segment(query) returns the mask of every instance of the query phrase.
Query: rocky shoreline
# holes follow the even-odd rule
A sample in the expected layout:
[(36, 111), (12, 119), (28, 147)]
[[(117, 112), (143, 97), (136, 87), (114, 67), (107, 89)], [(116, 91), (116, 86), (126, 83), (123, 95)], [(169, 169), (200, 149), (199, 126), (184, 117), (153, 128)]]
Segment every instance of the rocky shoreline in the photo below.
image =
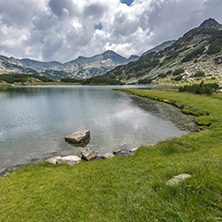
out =
[(135, 104), (144, 110), (148, 112), (157, 117), (170, 121), (178, 128), (183, 131), (194, 132), (199, 132), (200, 130), (198, 126), (196, 125), (195, 120), (196, 117), (191, 115), (184, 114), (181, 109), (180, 109), (173, 105), (162, 102), (147, 98), (134, 95), (130, 94), (133, 102)]
[[(51, 157), (49, 158), (45, 158), (44, 160), (34, 159), (29, 162), (32, 163), (48, 162), (52, 164), (67, 164), (71, 167), (78, 163), (82, 160), (87, 161), (97, 160), (108, 159), (115, 157), (121, 156), (125, 157), (129, 157), (135, 154), (139, 147), (138, 148), (124, 149), (120, 149), (118, 148), (113, 150), (113, 153), (106, 153), (102, 155), (94, 151), (87, 148), (86, 149), (85, 151), (79, 152), (77, 154), (73, 155), (65, 155), (59, 156), (54, 153), (51, 153)], [(26, 165), (27, 164), (18, 164), (20, 165), (16, 165), (9, 168), (4, 168), (0, 170), (0, 177), (4, 177), (4, 176), (8, 175), (11, 170), (14, 171)], [(91, 153), (95, 154), (93, 155), (88, 155)], [(90, 156), (92, 156), (88, 159), (86, 158)], [(87, 155), (88, 152), (89, 154)], [(82, 156), (84, 155), (85, 157)]]
[(134, 155), (138, 149), (139, 148), (134, 148), (127, 150), (117, 149), (113, 150), (113, 153), (105, 153), (104, 155), (100, 156), (94, 151), (89, 149), (87, 147), (85, 151), (83, 151), (77, 155), (72, 155), (61, 157), (63, 156), (55, 156), (45, 160), (45, 161), (50, 163), (53, 164), (67, 164), (71, 167), (81, 162), (81, 160), (90, 161), (95, 160), (106, 159), (110, 159), (116, 156), (124, 156), (126, 157)]

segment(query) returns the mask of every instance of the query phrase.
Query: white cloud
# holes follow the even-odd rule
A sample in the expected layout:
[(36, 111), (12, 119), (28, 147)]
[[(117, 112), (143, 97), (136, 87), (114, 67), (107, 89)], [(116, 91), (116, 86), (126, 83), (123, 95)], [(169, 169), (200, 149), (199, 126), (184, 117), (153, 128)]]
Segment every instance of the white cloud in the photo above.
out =
[[(81, 55), (84, 56), (92, 56), (108, 49), (113, 50), (122, 55), (128, 57), (132, 54), (140, 54), (152, 47), (156, 46), (164, 41), (178, 38), (186, 32), (197, 26), (206, 19), (210, 17), (215, 18), (218, 22), (222, 23), (222, 0), (160, 0), (136, 0), (129, 6), (123, 4), (118, 0), (107, 1), (101, 0), (28, 0), (8, 0), (6, 1), (0, 1), (0, 54), (18, 57), (29, 57), (35, 59), (47, 61), (56, 60), (63, 62), (74, 59)], [(95, 30), (95, 25), (102, 24), (102, 30)]]

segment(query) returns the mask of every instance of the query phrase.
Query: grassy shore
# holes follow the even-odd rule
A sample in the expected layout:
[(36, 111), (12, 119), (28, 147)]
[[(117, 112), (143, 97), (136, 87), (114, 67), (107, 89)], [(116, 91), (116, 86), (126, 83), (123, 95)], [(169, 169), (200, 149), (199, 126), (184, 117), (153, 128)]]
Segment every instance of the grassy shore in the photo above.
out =
[[(0, 221), (131, 221), (218, 221), (222, 221), (222, 117), (221, 113), (222, 107), (222, 101), (220, 96), (201, 96), (169, 90), (149, 90), (123, 89), (128, 92), (173, 104), (183, 109), (185, 113), (197, 116), (196, 121), (204, 130), (198, 133), (193, 133), (179, 138), (161, 142), (154, 146), (141, 147), (134, 156), (129, 158), (119, 157), (107, 160), (83, 162), (73, 167), (62, 165), (51, 165), (47, 163), (30, 164), (0, 179)], [(188, 173), (193, 176), (175, 187), (166, 186), (166, 182), (172, 177), (182, 173)]]

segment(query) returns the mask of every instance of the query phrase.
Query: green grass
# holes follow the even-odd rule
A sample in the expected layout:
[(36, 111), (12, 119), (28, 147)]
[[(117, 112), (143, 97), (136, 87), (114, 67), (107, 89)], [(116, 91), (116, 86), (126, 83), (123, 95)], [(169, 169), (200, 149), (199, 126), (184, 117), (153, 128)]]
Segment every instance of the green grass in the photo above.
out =
[[(163, 101), (180, 107), (184, 107), (183, 111), (197, 116), (196, 121), (204, 130), (198, 133), (193, 133), (179, 138), (161, 142), (154, 146), (141, 147), (134, 156), (129, 158), (117, 157), (112, 159), (88, 162), (83, 162), (73, 167), (62, 165), (51, 165), (47, 163), (29, 164), (5, 177), (0, 179), (0, 221), (131, 221), (208, 221), (222, 221), (222, 117), (221, 113), (222, 107), (222, 101), (220, 96), (211, 96), (196, 95), (169, 90), (136, 90), (126, 89), (131, 93)], [(174, 188), (166, 185), (167, 180), (181, 173), (188, 173), (193, 176)]]

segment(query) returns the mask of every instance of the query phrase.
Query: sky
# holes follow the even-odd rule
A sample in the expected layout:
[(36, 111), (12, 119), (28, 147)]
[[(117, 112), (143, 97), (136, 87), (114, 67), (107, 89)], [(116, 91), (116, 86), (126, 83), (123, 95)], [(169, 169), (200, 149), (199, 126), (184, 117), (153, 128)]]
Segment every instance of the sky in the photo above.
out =
[(79, 56), (84, 56), (89, 57), (103, 52), (107, 50), (112, 50), (125, 57), (130, 57), (130, 55), (140, 55), (144, 52), (160, 44), (165, 41), (177, 39), (191, 29), (199, 26), (206, 19), (213, 18), (222, 24), (222, 0), (110, 0), (18, 0), (0, 0), (0, 55), (11, 56), (18, 58), (28, 58), (43, 61), (53, 61), (66, 62), (75, 59)]

